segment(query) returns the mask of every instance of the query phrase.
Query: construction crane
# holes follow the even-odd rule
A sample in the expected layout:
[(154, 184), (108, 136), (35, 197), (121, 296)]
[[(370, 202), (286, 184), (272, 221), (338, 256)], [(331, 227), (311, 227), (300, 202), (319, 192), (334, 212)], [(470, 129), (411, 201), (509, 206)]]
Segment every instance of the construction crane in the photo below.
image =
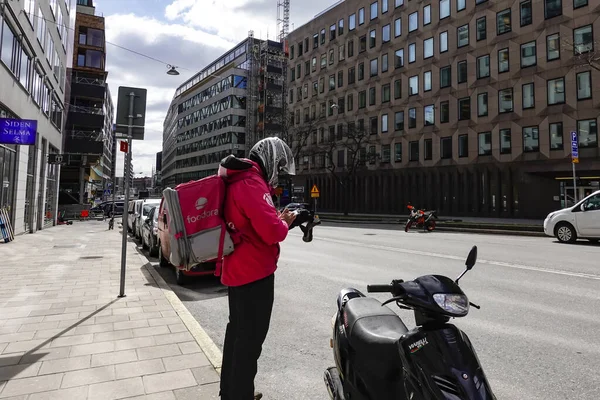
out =
[(287, 37), (289, 33), (289, 26), (290, 4), (290, 0), (278, 0), (277, 7), (277, 30), (279, 33), (279, 39), (282, 43)]

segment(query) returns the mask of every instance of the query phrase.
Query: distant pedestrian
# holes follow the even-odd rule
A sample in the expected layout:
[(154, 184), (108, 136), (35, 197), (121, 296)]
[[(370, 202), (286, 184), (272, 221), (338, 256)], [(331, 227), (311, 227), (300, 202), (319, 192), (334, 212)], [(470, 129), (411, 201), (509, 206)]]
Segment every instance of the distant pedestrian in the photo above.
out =
[(229, 305), (229, 321), (226, 329), (221, 377), (220, 394), (222, 400), (249, 400), (262, 398), (262, 394), (255, 393), (254, 380), (257, 373), (257, 363), (269, 328), (274, 298), (274, 276), (280, 252), (279, 243), (286, 238), (289, 228), (296, 216), (288, 210), (281, 213), (276, 210), (271, 196), (278, 185), (278, 176), (284, 174), (295, 175), (295, 165), (292, 152), (288, 145), (279, 138), (267, 138), (258, 142), (250, 151), (249, 160), (230, 159), (220, 165), (225, 172), (228, 185), (223, 215), (234, 238), (234, 252), (224, 258), (221, 280), (228, 287)]

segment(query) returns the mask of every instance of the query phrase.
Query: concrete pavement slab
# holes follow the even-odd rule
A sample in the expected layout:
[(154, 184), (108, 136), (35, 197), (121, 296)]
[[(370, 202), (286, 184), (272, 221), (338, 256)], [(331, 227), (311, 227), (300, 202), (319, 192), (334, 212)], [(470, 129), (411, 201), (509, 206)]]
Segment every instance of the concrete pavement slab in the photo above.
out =
[(135, 243), (128, 241), (125, 289), (126, 297), (118, 298), (120, 274), (121, 235), (119, 231), (107, 231), (107, 223), (88, 221), (47, 229), (32, 235), (20, 235), (12, 242), (0, 246), (0, 399), (47, 400), (59, 399), (104, 400), (127, 398), (150, 400), (177, 400), (176, 390), (199, 388), (218, 382), (218, 375), (196, 339), (204, 333), (195, 332), (183, 305), (161, 278), (151, 273), (138, 253)]

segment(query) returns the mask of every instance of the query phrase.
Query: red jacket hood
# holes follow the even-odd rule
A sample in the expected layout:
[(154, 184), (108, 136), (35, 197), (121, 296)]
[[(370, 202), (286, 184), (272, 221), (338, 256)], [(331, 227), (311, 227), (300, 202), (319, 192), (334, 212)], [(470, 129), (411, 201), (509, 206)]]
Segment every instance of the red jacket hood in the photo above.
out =
[[(266, 182), (260, 167), (257, 163), (249, 159), (243, 158), (237, 158), (233, 156), (229, 156), (220, 163), (218, 170), (218, 175), (228, 183), (232, 183), (241, 180), (249, 178), (259, 179)], [(271, 196), (275, 193), (275, 188), (270, 188)]]

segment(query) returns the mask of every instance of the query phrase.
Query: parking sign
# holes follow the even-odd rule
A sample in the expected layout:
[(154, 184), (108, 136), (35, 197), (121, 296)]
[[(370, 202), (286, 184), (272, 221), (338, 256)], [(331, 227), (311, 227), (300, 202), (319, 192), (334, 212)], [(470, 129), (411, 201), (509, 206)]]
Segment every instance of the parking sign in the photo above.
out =
[(571, 134), (571, 138), (572, 158), (572, 163), (577, 164), (575, 163), (579, 163), (578, 150), (578, 136), (576, 131), (572, 131)]

